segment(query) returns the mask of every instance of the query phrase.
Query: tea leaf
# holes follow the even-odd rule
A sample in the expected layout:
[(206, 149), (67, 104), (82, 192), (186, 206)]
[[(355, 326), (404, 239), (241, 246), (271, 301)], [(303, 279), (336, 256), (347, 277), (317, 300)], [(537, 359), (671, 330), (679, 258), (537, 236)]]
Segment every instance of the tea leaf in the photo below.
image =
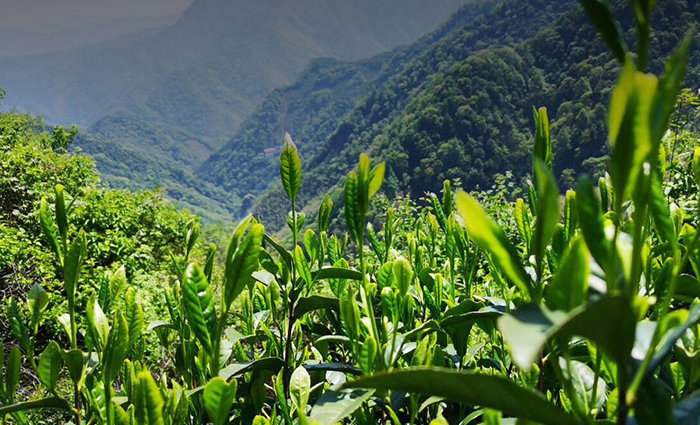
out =
[(469, 405), (486, 407), (501, 411), (507, 415), (530, 420), (546, 425), (581, 425), (580, 421), (557, 407), (549, 403), (546, 398), (539, 393), (522, 388), (508, 379), (497, 376), (435, 368), (415, 368), (398, 371), (378, 374), (346, 383), (342, 388), (370, 388), (380, 390), (389, 390), (423, 394), (442, 397), (446, 399)]

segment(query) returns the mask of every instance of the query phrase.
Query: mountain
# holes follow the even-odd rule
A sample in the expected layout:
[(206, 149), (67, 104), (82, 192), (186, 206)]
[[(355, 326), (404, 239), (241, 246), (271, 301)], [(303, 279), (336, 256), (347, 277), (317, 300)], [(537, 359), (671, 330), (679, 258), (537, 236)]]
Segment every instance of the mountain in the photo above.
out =
[(313, 59), (325, 57), (345, 61), (353, 61), (385, 52), (399, 45), (411, 43), (436, 27), (468, 0), (294, 0), (195, 0), (174, 25), (156, 33), (135, 34), (61, 53), (0, 60), (0, 84), (7, 92), (3, 108), (42, 113), (50, 123), (82, 125), (83, 133), (75, 145), (94, 156), (103, 179), (112, 186), (136, 189), (162, 187), (181, 204), (198, 207), (197, 212), (216, 210), (220, 217), (228, 219), (239, 212), (240, 197), (227, 195), (213, 186), (205, 190), (194, 179), (193, 170), (229, 139), (243, 121), (275, 88), (292, 83)]
[(0, 59), (12, 58), (21, 56), (40, 55), (55, 52), (67, 52), (89, 44), (94, 44), (112, 40), (119, 37), (132, 37), (141, 38), (154, 35), (178, 21), (179, 15), (167, 15), (165, 16), (141, 17), (127, 17), (112, 19), (103, 18), (96, 21), (90, 18), (84, 18), (76, 22), (70, 22), (59, 24), (53, 26), (47, 25), (37, 28), (8, 28), (0, 31), (0, 40), (12, 40), (12, 43), (3, 43), (0, 47)]
[(294, 84), (274, 91), (241, 126), (233, 138), (199, 168), (198, 175), (239, 196), (256, 195), (265, 190), (278, 174), (278, 151), (285, 132), (291, 132), (298, 141), (301, 152), (307, 158), (313, 157), (322, 147), (324, 142), (335, 130), (340, 120), (357, 106), (358, 102), (374, 91), (378, 90), (400, 69), (438, 40), (446, 36), (457, 28), (471, 22), (499, 2), (494, 0), (484, 1), (467, 4), (436, 30), (410, 45), (363, 61), (351, 62), (329, 59), (315, 60)]
[[(529, 174), (533, 106), (548, 106), (553, 132), (556, 170), (566, 184), (571, 184), (576, 175), (583, 172), (598, 174), (606, 161), (606, 105), (619, 69), (617, 64), (599, 40), (576, 1), (507, 0), (482, 16), (438, 38), (380, 82), (358, 101), (351, 95), (348, 100), (356, 105), (344, 114), (334, 114), (318, 133), (311, 126), (288, 121), (285, 128), (298, 129), (300, 150), (304, 156), (308, 133), (314, 142), (304, 159), (304, 182), (301, 200), (312, 212), (320, 197), (330, 190), (341, 205), (339, 179), (355, 165), (360, 152), (368, 152), (376, 160), (386, 160), (388, 167), (385, 189), (391, 194), (401, 191), (420, 197), (425, 191), (438, 191), (445, 178), (456, 180), (466, 189), (490, 187), (499, 173), (512, 170), (517, 180)], [(269, 224), (283, 226), (286, 215), (283, 192), (270, 173), (264, 183), (246, 186), (236, 176), (256, 171), (235, 169), (236, 175), (226, 174), (226, 165), (230, 167), (242, 146), (256, 146), (253, 136), (267, 131), (259, 126), (285, 117), (284, 110), (276, 118), (252, 117), (230, 144), (210, 158), (198, 171), (198, 175), (242, 195), (246, 191), (256, 197), (252, 212)], [(683, 0), (660, 0), (655, 14), (652, 67), (658, 69), (663, 66), (662, 60), (700, 17), (700, 6), (695, 2)], [(613, 1), (631, 45), (634, 39), (631, 16), (625, 14), (626, 1)], [(694, 53), (688, 84), (698, 83), (700, 58)], [(285, 102), (292, 105), (309, 97), (312, 93), (301, 91)], [(249, 165), (260, 166), (257, 160), (248, 160)], [(270, 181), (269, 189), (260, 191)], [(300, 81), (312, 78), (306, 74)]]
[(50, 122), (87, 126), (113, 112), (128, 112), (132, 116), (177, 126), (201, 136), (217, 138), (231, 133), (248, 113), (273, 89), (292, 82), (312, 58), (322, 57), (355, 60), (377, 54), (401, 44), (410, 43), (449, 17), (465, 0), (276, 0), (195, 0), (174, 25), (154, 35), (148, 34), (140, 39), (125, 37), (80, 48), (71, 52), (0, 60), (0, 81), (8, 94), (4, 102), (7, 107), (43, 114)]

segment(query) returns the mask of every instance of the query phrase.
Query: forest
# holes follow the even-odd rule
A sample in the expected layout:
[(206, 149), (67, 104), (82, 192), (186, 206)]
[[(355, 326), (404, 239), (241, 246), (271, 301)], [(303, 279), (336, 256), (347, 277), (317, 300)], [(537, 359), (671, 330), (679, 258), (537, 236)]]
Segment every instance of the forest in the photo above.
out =
[[(524, 21), (492, 40), (520, 35), (523, 42), (477, 50), (475, 35), (446, 29), (423, 40), (424, 62), (401, 61), (402, 50), (349, 67), (334, 60), (314, 62), (311, 70), (354, 101), (306, 98), (299, 133), (320, 127), (331, 143), (307, 148), (288, 133), (264, 160), (276, 164), (275, 179), (261, 198), (239, 197), (253, 213), (224, 224), (181, 208), (164, 191), (117, 189), (102, 181), (94, 158), (74, 146), (81, 136), (76, 127), (50, 126), (42, 118), (18, 112), (0, 112), (0, 420), (3, 424), (188, 425), (332, 425), (336, 424), (521, 425), (688, 425), (700, 422), (700, 92), (696, 89), (697, 49), (692, 24), (699, 7), (677, 0), (580, 0), (580, 10), (565, 12), (571, 1), (551, 4), (536, 0), (521, 3), (520, 15), (544, 10), (536, 25)], [(313, 80), (279, 91), (260, 109), (270, 115), (314, 84)], [(532, 52), (552, 52), (564, 30), (583, 47), (566, 62)], [(434, 52), (434, 37), (444, 49), (462, 46), (469, 56), (449, 63)], [(441, 70), (416, 97), (410, 87), (432, 65)], [(384, 75), (384, 60), (402, 62), (400, 77)], [(564, 14), (556, 29), (544, 18), (559, 7)], [(656, 17), (685, 9), (677, 24)], [(505, 110), (526, 110), (528, 119), (513, 119)], [(484, 3), (486, 8), (511, 20), (508, 10)], [(246, 134), (264, 134), (253, 118)], [(207, 190), (225, 196), (211, 180)], [(313, 119), (317, 112), (332, 122)]]

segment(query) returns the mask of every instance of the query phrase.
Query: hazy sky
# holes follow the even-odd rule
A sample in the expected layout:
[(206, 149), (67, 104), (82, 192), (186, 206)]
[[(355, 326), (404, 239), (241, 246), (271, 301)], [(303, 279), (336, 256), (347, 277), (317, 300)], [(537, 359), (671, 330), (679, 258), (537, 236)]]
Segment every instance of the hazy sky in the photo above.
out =
[(152, 17), (172, 15), (183, 11), (193, 0), (0, 0), (0, 30), (21, 28), (31, 31), (44, 26), (63, 26), (75, 22), (84, 22), (87, 17), (92, 21), (102, 21), (106, 19), (142, 17)]

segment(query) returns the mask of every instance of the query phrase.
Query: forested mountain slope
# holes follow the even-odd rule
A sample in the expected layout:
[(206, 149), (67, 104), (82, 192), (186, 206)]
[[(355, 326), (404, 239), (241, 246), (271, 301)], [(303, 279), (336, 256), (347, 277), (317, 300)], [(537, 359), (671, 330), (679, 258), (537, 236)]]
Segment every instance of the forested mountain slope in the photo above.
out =
[(279, 149), (285, 131), (294, 134), (305, 158), (310, 158), (322, 148), (324, 142), (337, 128), (343, 117), (353, 110), (361, 100), (374, 91), (378, 90), (400, 70), (438, 41), (492, 9), (501, 0), (484, 0), (467, 4), (436, 30), (413, 44), (360, 62), (346, 62), (329, 59), (315, 60), (293, 85), (276, 90), (265, 101), (244, 123), (233, 138), (199, 168), (198, 175), (242, 197), (248, 194), (257, 194), (266, 189), (271, 181), (277, 180)]
[(135, 189), (163, 187), (182, 205), (198, 207), (196, 212), (228, 218), (239, 212), (239, 198), (196, 180), (191, 172), (214, 151), (229, 139), (244, 118), (275, 88), (291, 83), (312, 59), (323, 57), (351, 60), (369, 57), (413, 41), (439, 25), (468, 0), (364, 0), (349, 2), (342, 0), (196, 0), (176, 24), (156, 34), (134, 35), (82, 48), (66, 53), (0, 60), (0, 82), (7, 91), (3, 109), (17, 108), (44, 115), (49, 123), (80, 124), (84, 133), (74, 144), (95, 157), (99, 171), (111, 186)]
[[(524, 177), (529, 171), (527, 156), (532, 137), (532, 106), (547, 106), (550, 112), (557, 169), (566, 185), (580, 172), (598, 173), (606, 163), (605, 109), (619, 68), (598, 38), (576, 1), (555, 2), (540, 0), (506, 1), (489, 14), (439, 40), (366, 97), (335, 125), (335, 130), (305, 163), (307, 180), (301, 198), (310, 205), (339, 182), (337, 176), (347, 173), (361, 151), (370, 152), (375, 158), (387, 160), (387, 190), (392, 194), (400, 190), (415, 195), (439, 190), (445, 178), (458, 179), (466, 189), (490, 186), (497, 174), (511, 169), (517, 177)], [(681, 0), (661, 0), (655, 12), (655, 30), (652, 40), (652, 68), (660, 69), (661, 61), (700, 17), (700, 6), (696, 2)], [(278, 186), (274, 186), (256, 201), (254, 213), (268, 222), (283, 226), (285, 212), (275, 207), (283, 193)], [(614, 6), (622, 21), (626, 37), (633, 40), (632, 18), (624, 12), (627, 2), (617, 1)], [(692, 59), (688, 85), (697, 84), (699, 59), (696, 53)], [(224, 186), (236, 184), (213, 180)]]
[(312, 58), (323, 57), (356, 60), (380, 53), (401, 44), (410, 43), (445, 20), (468, 0), (363, 0), (350, 2), (336, 0), (195, 0), (177, 23), (157, 34), (136, 38), (127, 37), (78, 49), (72, 52), (11, 59), (0, 61), (0, 80), (8, 93), (4, 105), (42, 114), (51, 122), (87, 126), (114, 111), (133, 112), (132, 116), (178, 126), (202, 136), (222, 136), (230, 134), (247, 114), (274, 88), (291, 83)]
[[(462, 80), (458, 83), (466, 90), (478, 91), (483, 98), (480, 105), (474, 99), (455, 99), (463, 104), (471, 103), (475, 113), (484, 114), (478, 134), (471, 136), (487, 138), (485, 131), (491, 131), (492, 145), (509, 136), (522, 146), (529, 139), (530, 109), (536, 103), (533, 94), (539, 92), (544, 83), (537, 73), (530, 75), (531, 65), (506, 46), (516, 46), (536, 36), (540, 27), (546, 27), (565, 13), (578, 7), (575, 1), (554, 2), (539, 0), (507, 1), (474, 20), (466, 20), (433, 38), (425, 46), (413, 50), (413, 55), (401, 66), (390, 67), (391, 75), (384, 77), (346, 116), (334, 116), (334, 131), (324, 134), (325, 139), (320, 147), (310, 148), (313, 157), (305, 156), (307, 169), (312, 175), (302, 196), (308, 200), (321, 194), (337, 183), (337, 176), (345, 173), (357, 154), (374, 143), (377, 147), (373, 152), (389, 161), (389, 187), (396, 192), (398, 179), (405, 180), (402, 189), (407, 188), (416, 166), (407, 169), (407, 153), (394, 134), (390, 138), (400, 146), (384, 146), (382, 140), (387, 141), (390, 130), (401, 124), (406, 125), (437, 111), (430, 111), (446, 101), (455, 106), (454, 99), (459, 93), (437, 92), (441, 81), (459, 69), (477, 80), (472, 83)], [(226, 157), (236, 158), (233, 149), (224, 148), (199, 169), (201, 175), (226, 188), (240, 188), (238, 193), (251, 188), (241, 187), (236, 179), (227, 180), (226, 168), (231, 169), (235, 161), (230, 162)], [(505, 131), (507, 124), (498, 129), (489, 117), (485, 108), (498, 93), (485, 91), (488, 86), (504, 91), (508, 101), (518, 102), (517, 108), (503, 100), (496, 113), (509, 123), (522, 124), (522, 135), (518, 130), (511, 136)], [(449, 145), (443, 147), (446, 169), (456, 168), (453, 158), (463, 164), (455, 154), (447, 148), (451, 145), (456, 149), (464, 149), (464, 144), (454, 139), (458, 130), (437, 132), (434, 128), (431, 133)], [(271, 219), (267, 214), (275, 214), (274, 208), (281, 193), (276, 185), (257, 204), (256, 213)], [(417, 157), (425, 158), (424, 152), (413, 150), (411, 160)], [(281, 224), (284, 212), (276, 211), (276, 222)], [(517, 157), (500, 155), (503, 162), (510, 158), (516, 165)], [(303, 154), (306, 141), (299, 135), (298, 139)], [(421, 118), (411, 114), (411, 110), (421, 109)], [(491, 168), (504, 171), (502, 162)], [(420, 193), (425, 187), (418, 184), (414, 193)], [(477, 147), (477, 153), (489, 147), (485, 144)], [(470, 165), (465, 165), (463, 172), (468, 172)], [(509, 154), (517, 155), (517, 148)]]

